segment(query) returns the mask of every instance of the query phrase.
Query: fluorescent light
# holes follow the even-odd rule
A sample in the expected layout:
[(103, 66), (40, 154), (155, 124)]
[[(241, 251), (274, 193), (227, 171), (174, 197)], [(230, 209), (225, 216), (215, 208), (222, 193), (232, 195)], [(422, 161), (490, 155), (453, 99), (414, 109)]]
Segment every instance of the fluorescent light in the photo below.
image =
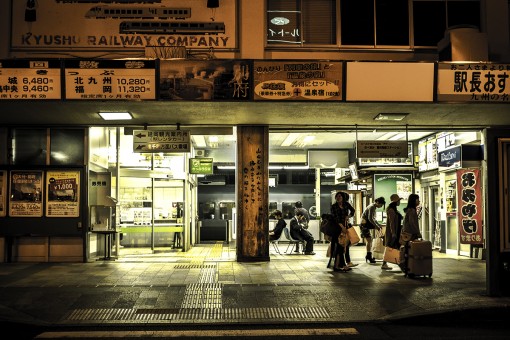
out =
[(405, 137), (405, 134), (403, 133), (399, 133), (395, 135), (392, 137), (388, 139), (391, 141), (393, 141), (401, 139)]
[(210, 136), (209, 138), (209, 142), (212, 143), (217, 143), (219, 140), (218, 136)]
[(309, 169), (309, 166), (307, 165), (305, 166), (285, 166), (282, 168), (287, 169), (293, 169), (298, 170)]
[(217, 166), (218, 169), (225, 170), (231, 170), (236, 168), (235, 166), (231, 165), (227, 165), (223, 166)]
[(400, 121), (404, 119), (408, 114), (409, 113), (379, 113), (375, 118), (374, 116), (374, 120), (383, 120), (396, 121)]
[(307, 136), (303, 139), (303, 143), (305, 144), (310, 142), (314, 140), (315, 138), (315, 136), (313, 135), (309, 135)]
[(295, 141), (300, 135), (300, 133), (289, 133), (288, 135), (282, 143), (281, 146), (288, 146), (292, 145)]
[(283, 166), (273, 166), (269, 165), (268, 168), (268, 169), (273, 170), (279, 170), (283, 169)]
[(203, 135), (193, 135), (192, 138), (197, 148), (198, 147), (207, 147), (205, 139)]
[(389, 132), (382, 135), (375, 140), (388, 140), (393, 137), (399, 134), (396, 132)]
[(104, 120), (130, 120), (133, 118), (132, 117), (131, 113), (127, 112), (99, 112), (99, 114), (102, 118)]

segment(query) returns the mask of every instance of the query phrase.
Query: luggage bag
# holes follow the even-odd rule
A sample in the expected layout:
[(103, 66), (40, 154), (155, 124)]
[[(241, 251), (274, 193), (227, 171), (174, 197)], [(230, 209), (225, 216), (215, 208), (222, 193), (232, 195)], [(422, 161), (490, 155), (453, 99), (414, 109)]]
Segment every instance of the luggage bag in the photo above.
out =
[(421, 240), (421, 241), (416, 240), (408, 242), (405, 251), (403, 269), (405, 276), (413, 277), (416, 276), (426, 276), (431, 277), (433, 272), (432, 267), (432, 243), (428, 241)]

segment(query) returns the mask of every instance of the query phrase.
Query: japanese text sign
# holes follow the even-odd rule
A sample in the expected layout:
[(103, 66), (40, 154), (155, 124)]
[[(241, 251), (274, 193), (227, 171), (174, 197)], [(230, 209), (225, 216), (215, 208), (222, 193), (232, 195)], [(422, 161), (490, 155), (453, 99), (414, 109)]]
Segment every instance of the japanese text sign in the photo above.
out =
[(510, 87), (505, 85), (509, 84), (510, 68), (510, 64), (476, 63), (438, 63), (438, 70), (437, 101), (460, 101), (483, 102), (510, 102)]
[(190, 152), (190, 130), (133, 130), (133, 151), (136, 152), (152, 153), (157, 152)]
[(461, 169), (457, 171), (458, 209), (458, 216), (460, 243), (463, 244), (482, 244), (483, 242), (482, 204), (481, 187), (481, 175), (479, 169)]
[(151, 60), (65, 60), (65, 95), (66, 99), (104, 100), (145, 100), (156, 99), (156, 80), (155, 61)]

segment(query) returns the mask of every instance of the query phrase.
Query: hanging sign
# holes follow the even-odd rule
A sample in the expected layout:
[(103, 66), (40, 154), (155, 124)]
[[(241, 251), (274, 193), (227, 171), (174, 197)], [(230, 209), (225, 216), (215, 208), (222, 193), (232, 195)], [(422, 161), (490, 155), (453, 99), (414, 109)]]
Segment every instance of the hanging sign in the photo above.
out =
[(0, 60), (0, 99), (15, 100), (36, 100), (61, 99), (61, 65), (59, 60), (55, 60), (47, 61), (43, 60), (39, 61), (23, 60)]
[(66, 99), (98, 100), (145, 100), (156, 99), (156, 81), (155, 60), (73, 60), (65, 60), (65, 95)]
[(356, 152), (357, 158), (385, 158), (389, 157), (402, 158), (406, 158), (409, 156), (408, 143), (407, 141), (357, 141), (356, 146)]
[(165, 152), (190, 152), (190, 130), (133, 130), (133, 151), (142, 153)]
[(213, 158), (192, 158), (190, 159), (190, 163), (189, 170), (190, 174), (213, 174)]
[(79, 183), (80, 175), (79, 171), (48, 171), (46, 174), (46, 185), (47, 189), (46, 204), (46, 217), (79, 217)]
[(481, 187), (481, 177), (479, 169), (461, 169), (457, 171), (458, 209), (458, 215), (460, 239), (460, 244), (482, 244), (483, 242), (482, 200)]

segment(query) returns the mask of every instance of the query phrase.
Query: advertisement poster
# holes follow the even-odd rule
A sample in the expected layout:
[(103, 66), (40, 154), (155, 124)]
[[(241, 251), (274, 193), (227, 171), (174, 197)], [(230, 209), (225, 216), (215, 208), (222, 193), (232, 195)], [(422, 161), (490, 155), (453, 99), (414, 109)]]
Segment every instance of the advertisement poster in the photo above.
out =
[(250, 87), (252, 67), (250, 61), (236, 60), (160, 60), (160, 86), (159, 91), (160, 99), (166, 100), (250, 100)]
[(342, 71), (343, 63), (331, 61), (305, 61), (258, 61), (254, 62), (254, 100), (316, 100), (320, 101), (329, 100), (342, 100)]
[(460, 239), (460, 244), (482, 244), (483, 242), (482, 200), (481, 183), (481, 174), (479, 169), (461, 169), (457, 171), (458, 209), (458, 215)]
[(438, 63), (438, 70), (437, 102), (458, 102), (462, 101), (477, 102), (504, 102), (508, 103), (510, 99), (510, 87), (507, 85), (510, 72), (510, 64), (482, 63), (472, 63), (457, 62), (453, 63)]
[(9, 215), (13, 217), (42, 217), (43, 207), (42, 209), (43, 186), (43, 175), (42, 171), (10, 171), (10, 188), (9, 211)]
[(46, 216), (49, 217), (79, 217), (79, 190), (80, 184), (79, 180), (80, 176), (80, 171), (48, 171), (46, 178), (47, 193)]
[(7, 177), (7, 172), (5, 171), (0, 171), (0, 217), (5, 217), (6, 215), (6, 199), (7, 195), (6, 191)]

